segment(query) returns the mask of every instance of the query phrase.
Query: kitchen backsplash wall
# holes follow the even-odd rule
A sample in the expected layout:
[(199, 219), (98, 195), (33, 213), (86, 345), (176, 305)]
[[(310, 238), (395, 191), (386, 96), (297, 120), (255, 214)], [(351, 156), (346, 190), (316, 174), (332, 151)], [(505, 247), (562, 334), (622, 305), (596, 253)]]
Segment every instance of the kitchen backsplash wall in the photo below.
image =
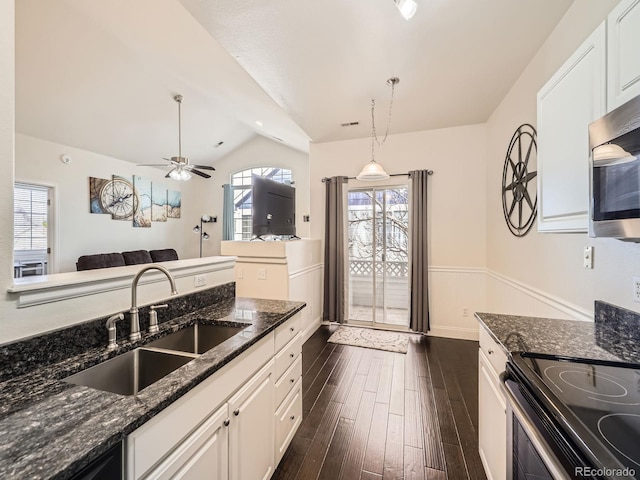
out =
[(601, 347), (625, 361), (640, 362), (640, 350), (638, 347), (640, 344), (640, 314), (602, 301), (595, 301), (595, 325), (596, 343)]
[[(108, 317), (104, 317), (16, 342), (0, 346), (0, 381), (30, 372), (35, 368), (58, 362), (72, 356), (80, 354), (88, 349), (102, 346), (106, 348), (108, 337), (105, 324)], [(183, 296), (173, 298), (166, 300), (167, 308), (158, 310), (158, 317), (159, 323), (193, 312), (197, 310), (235, 297), (235, 281)], [(125, 312), (125, 318), (117, 323), (117, 339), (121, 340), (128, 337), (130, 329), (129, 314)], [(149, 306), (139, 308), (140, 325), (141, 331), (146, 331), (148, 327), (149, 315)]]

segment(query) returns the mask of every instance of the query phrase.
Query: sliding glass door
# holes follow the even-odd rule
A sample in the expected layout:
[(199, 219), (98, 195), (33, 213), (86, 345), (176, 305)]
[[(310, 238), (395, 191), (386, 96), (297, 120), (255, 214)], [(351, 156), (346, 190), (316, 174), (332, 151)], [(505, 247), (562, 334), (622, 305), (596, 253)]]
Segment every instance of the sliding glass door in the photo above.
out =
[(396, 187), (361, 189), (348, 191), (347, 213), (348, 220), (349, 321), (353, 323), (364, 322), (374, 325), (381, 325), (408, 328), (409, 283), (408, 270), (408, 242), (409, 236), (408, 187)]

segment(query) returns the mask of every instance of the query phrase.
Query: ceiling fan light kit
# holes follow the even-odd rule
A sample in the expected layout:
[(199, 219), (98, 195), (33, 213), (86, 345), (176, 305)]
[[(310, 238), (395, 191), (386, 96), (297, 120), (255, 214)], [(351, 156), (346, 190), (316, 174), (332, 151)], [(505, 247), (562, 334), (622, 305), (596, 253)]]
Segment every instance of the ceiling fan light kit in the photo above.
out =
[(396, 6), (405, 20), (410, 20), (415, 14), (417, 10), (417, 2), (414, 0), (394, 0)]
[[(165, 175), (165, 178), (171, 178), (178, 181), (186, 181), (192, 178), (192, 174), (195, 174), (204, 178), (212, 178), (209, 174), (202, 172), (197, 169), (215, 171), (214, 167), (203, 165), (194, 165), (189, 163), (189, 159), (182, 156), (181, 149), (181, 106), (183, 99), (183, 95), (175, 95), (174, 99), (178, 104), (178, 156), (174, 156), (170, 158), (163, 158), (174, 168)], [(141, 165), (144, 166), (165, 166), (163, 165), (153, 164)]]

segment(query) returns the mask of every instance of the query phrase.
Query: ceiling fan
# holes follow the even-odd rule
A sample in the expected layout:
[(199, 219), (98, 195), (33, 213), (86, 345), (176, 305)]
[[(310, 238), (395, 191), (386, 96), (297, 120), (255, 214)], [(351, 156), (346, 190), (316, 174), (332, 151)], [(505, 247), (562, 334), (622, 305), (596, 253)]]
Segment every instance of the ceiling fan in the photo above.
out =
[(181, 104), (183, 99), (183, 95), (175, 95), (174, 99), (178, 104), (178, 147), (179, 145), (178, 157), (174, 156), (170, 158), (164, 158), (169, 164), (145, 164), (140, 166), (172, 166), (172, 168), (165, 176), (165, 178), (172, 178), (176, 180), (186, 181), (190, 179), (192, 173), (200, 176), (204, 178), (210, 178), (212, 176), (197, 169), (215, 171), (214, 167), (203, 165), (194, 165), (189, 163), (189, 159), (182, 156), (181, 151)]

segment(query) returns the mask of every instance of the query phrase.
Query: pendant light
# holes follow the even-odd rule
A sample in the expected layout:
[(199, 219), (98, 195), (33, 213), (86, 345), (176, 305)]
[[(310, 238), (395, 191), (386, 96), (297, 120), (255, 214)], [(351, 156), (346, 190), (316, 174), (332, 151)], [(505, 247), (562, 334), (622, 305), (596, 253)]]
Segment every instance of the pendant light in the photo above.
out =
[(381, 148), (383, 146), (388, 136), (390, 126), (395, 86), (399, 83), (399, 78), (395, 77), (387, 79), (387, 83), (391, 88), (391, 97), (389, 109), (388, 122), (384, 138), (380, 141), (377, 137), (375, 125), (375, 100), (372, 98), (371, 105), (372, 128), (371, 153), (371, 161), (365, 165), (356, 178), (362, 181), (379, 181), (389, 179), (389, 174), (385, 171), (383, 166), (375, 160), (375, 146), (376, 142)]
[(417, 4), (415, 0), (394, 0), (396, 6), (405, 20), (409, 20), (415, 15), (417, 8)]

